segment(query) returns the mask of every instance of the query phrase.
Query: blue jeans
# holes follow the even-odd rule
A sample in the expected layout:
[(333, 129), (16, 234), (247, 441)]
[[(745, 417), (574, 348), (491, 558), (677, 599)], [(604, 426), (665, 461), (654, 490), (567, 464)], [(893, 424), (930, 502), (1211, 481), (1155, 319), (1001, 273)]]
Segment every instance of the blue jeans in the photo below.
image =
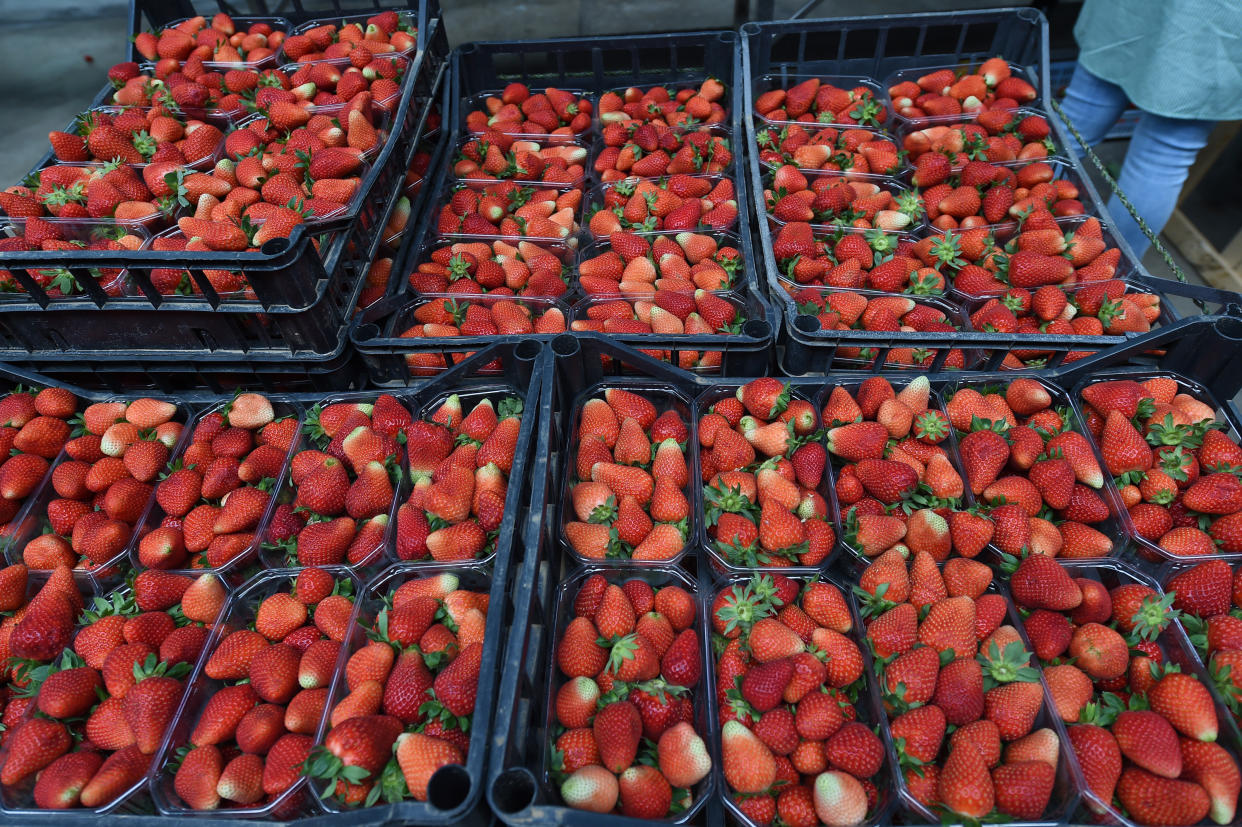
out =
[[(1132, 137), (1118, 181), (1119, 187), (1155, 234), (1161, 232), (1173, 212), (1190, 167), (1215, 126), (1213, 121), (1169, 118), (1143, 111)], [(1103, 139), (1108, 130), (1115, 124), (1129, 104), (1127, 95), (1121, 87), (1093, 75), (1080, 64), (1076, 68), (1062, 104), (1063, 110), (1086, 141), (1093, 146)], [(1108, 210), (1119, 233), (1141, 259), (1150, 245), (1148, 239), (1115, 195), (1108, 200)], [(1071, 149), (1083, 153), (1074, 141)]]

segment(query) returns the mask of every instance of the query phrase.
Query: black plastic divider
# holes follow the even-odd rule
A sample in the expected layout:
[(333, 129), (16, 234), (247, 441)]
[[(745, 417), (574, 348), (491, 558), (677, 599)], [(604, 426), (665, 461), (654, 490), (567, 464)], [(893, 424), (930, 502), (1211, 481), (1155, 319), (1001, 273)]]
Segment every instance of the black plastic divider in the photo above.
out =
[[(368, 194), (357, 211), (311, 228), (297, 227), (289, 239), (272, 239), (259, 253), (110, 252), (19, 252), (2, 254), (0, 263), (24, 276), (23, 268), (65, 267), (83, 284), (95, 287), (90, 267), (125, 267), (140, 289), (141, 296), (110, 299), (96, 289), (85, 296), (57, 299), (37, 295), (0, 304), (0, 357), (9, 361), (76, 362), (112, 357), (178, 361), (190, 358), (245, 360), (259, 354), (288, 359), (340, 357), (344, 343), (342, 331), (357, 301), (365, 273), (404, 180), (406, 169), (422, 136), (430, 106), (447, 70), (447, 40), (437, 21), (430, 22), (432, 46), (420, 54), (409, 74), (389, 140), (375, 159), (363, 187)], [(160, 297), (150, 285), (150, 270), (160, 268), (188, 270), (205, 295), (192, 297)], [(256, 292), (256, 300), (230, 300), (213, 293), (203, 269), (241, 270)], [(312, 236), (327, 238), (318, 252), (312, 245)]]
[[(734, 160), (729, 173), (734, 182), (739, 217), (736, 231), (741, 240), (746, 275), (734, 292), (741, 300), (748, 320), (737, 335), (662, 336), (658, 334), (619, 334), (612, 338), (649, 350), (667, 351), (675, 363), (682, 351), (722, 352), (722, 375), (761, 374), (770, 362), (771, 342), (779, 318), (765, 296), (751, 239), (750, 212), (741, 154), (741, 75), (736, 33), (725, 31), (627, 36), (623, 39), (605, 37), (471, 43), (453, 51), (451, 122), (458, 131), (464, 128), (464, 101), (481, 93), (500, 90), (508, 82), (523, 81), (533, 85), (583, 89), (593, 95), (627, 85), (644, 86), (699, 81), (711, 74), (728, 86)], [(411, 246), (410, 255), (393, 274), (388, 296), (367, 311), (351, 331), (352, 340), (367, 363), (373, 384), (388, 385), (409, 381), (404, 357), (416, 354), (440, 354), (449, 367), (464, 354), (506, 337), (400, 338), (399, 313), (417, 296), (407, 290), (406, 277), (419, 260), (417, 256), (436, 236), (433, 211), (447, 197), (455, 180), (443, 162), (420, 239)], [(561, 299), (581, 310), (584, 294), (572, 291)], [(584, 227), (576, 241), (583, 248), (592, 242)], [(448, 146), (456, 147), (462, 134), (456, 130)], [(584, 203), (592, 187), (584, 183)]]

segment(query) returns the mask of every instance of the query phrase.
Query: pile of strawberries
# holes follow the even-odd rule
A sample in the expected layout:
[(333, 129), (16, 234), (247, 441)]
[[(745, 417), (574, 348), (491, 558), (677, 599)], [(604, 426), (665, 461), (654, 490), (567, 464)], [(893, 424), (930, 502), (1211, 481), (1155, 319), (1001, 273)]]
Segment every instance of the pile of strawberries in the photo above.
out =
[(848, 546), (865, 558), (871, 558), (900, 545), (912, 552), (927, 552), (937, 562), (948, 557), (955, 538), (965, 547), (976, 530), (974, 515), (956, 511), (964, 495), (964, 482), (948, 451), (949, 423), (933, 396), (926, 377), (916, 377), (898, 391), (884, 376), (866, 378), (852, 393), (846, 386), (833, 387), (820, 414), (827, 430), (827, 450), (837, 461), (835, 491)]
[(841, 590), (831, 582), (816, 578), (803, 581), (773, 574), (735, 582), (715, 594), (711, 617), (715, 658), (715, 688), (721, 723), (722, 765), (731, 805), (756, 824), (847, 825), (863, 824), (882, 804), (878, 788), (888, 781), (884, 745), (870, 726), (864, 658), (855, 637), (859, 631)]
[(998, 245), (989, 226), (942, 234), (933, 233), (918, 241), (911, 252), (925, 265), (952, 272), (954, 286), (958, 292), (971, 296), (1001, 295), (1011, 288), (1034, 290), (1046, 285), (1070, 286), (1084, 283), (1108, 281), (1116, 276), (1120, 260), (1120, 248), (1109, 246), (1098, 218), (1088, 217), (1068, 232), (1048, 210), (1037, 208), (1026, 215), (1016, 235), (1003, 246)]
[(179, 205), (175, 198), (155, 198), (144, 181), (142, 172), (127, 164), (110, 160), (105, 163), (87, 165), (55, 164), (33, 172), (19, 185), (0, 191), (0, 206), (11, 219), (54, 218), (87, 218), (124, 220), (149, 226), (161, 223), (176, 211)]
[(466, 139), (459, 148), (452, 167), (454, 178), (474, 180), (510, 180), (557, 185), (581, 186), (584, 182), (587, 150), (583, 145), (564, 142), (541, 142), (537, 140), (515, 138), (490, 127), (484, 134)]
[[(1022, 335), (1051, 334), (1098, 336), (1148, 332), (1159, 319), (1161, 310), (1159, 294), (1134, 291), (1130, 284), (1120, 279), (1108, 279), (1071, 287), (1045, 285), (1036, 289), (1010, 288), (1001, 296), (978, 301), (970, 315), (973, 329), (983, 332), (1009, 332)], [(1004, 368), (1041, 367), (1052, 352), (1033, 349), (1022, 349), (1008, 352), (1003, 363)], [(1071, 362), (1093, 351), (1069, 351), (1063, 361)]]
[(263, 550), (276, 553), (270, 564), (303, 566), (366, 565), (381, 557), (389, 525), (389, 515), (401, 479), (402, 447), (398, 439), (412, 420), (409, 411), (393, 395), (383, 394), (370, 401), (337, 402), (311, 408), (302, 427), (303, 439), (290, 461), (285, 488), (267, 524)]
[(1216, 407), (1197, 398), (1197, 391), (1169, 375), (1141, 379), (1121, 379), (1089, 383), (1080, 394), (1086, 430), (1095, 438), (1106, 471), (1112, 476), (1128, 514), (1128, 521), (1149, 556), (1191, 556), (1242, 551), (1242, 534), (1238, 530), (1242, 505), (1242, 487), (1233, 471), (1242, 465), (1242, 450), (1216, 415)]
[[(51, 570), (62, 566), (95, 570), (108, 577), (107, 565), (116, 563), (130, 544), (137, 523), (145, 514), (155, 486), (182, 434), (184, 412), (173, 402), (143, 397), (128, 403), (119, 401), (94, 403), (84, 409), (74, 431), (59, 417), (46, 417), (35, 426), (44, 430), (36, 465), (46, 467), (44, 456), (64, 445), (65, 457), (51, 469), (50, 488), (29, 516), (42, 532), (23, 536), (22, 561), (33, 570)], [(0, 467), (0, 489), (4, 482), (6, 470), (17, 457)], [(61, 393), (68, 411), (69, 394)], [(150, 565), (140, 553), (142, 565)]]
[(40, 486), (51, 467), (52, 462), (71, 439), (78, 400), (71, 392), (62, 388), (35, 389), (17, 386), (0, 397), (0, 499), (0, 525), (9, 533), (15, 528), (12, 524), (32, 493)]
[[(1040, 674), (1019, 630), (1007, 623), (1008, 601), (992, 589), (992, 571), (980, 562), (955, 558), (940, 568), (929, 553), (916, 553), (907, 561), (900, 552), (889, 551), (871, 563), (861, 576), (858, 591), (867, 625), (866, 639), (878, 663), (879, 694), (890, 722), (885, 730), (900, 760), (905, 790), (928, 814), (941, 808), (959, 817), (978, 819), (1000, 816), (1035, 821), (1057, 805), (1052, 801), (1062, 747), (1047, 715)], [(1013, 582), (1015, 594), (1027, 586), (1027, 573), (1019, 569)], [(1032, 556), (1055, 567), (1050, 557)]]
[(1102, 581), (1090, 569), (1068, 568), (1044, 555), (1033, 554), (1021, 562), (1010, 581), (1014, 602), (1023, 610), (1025, 629), (1040, 660), (1055, 711), (1068, 726), (1068, 739), (1085, 781), (1084, 804), (1092, 813), (1114, 815), (1121, 809), (1135, 823), (1147, 825), (1192, 825), (1210, 816), (1219, 825), (1233, 822), (1242, 779), (1235, 754), (1217, 741), (1220, 728), (1214, 694), (1189, 670), (1179, 666), (1188, 655), (1175, 632), (1166, 630), (1179, 612), (1169, 609), (1172, 600), (1206, 614), (1230, 606), (1230, 570), (1200, 569), (1179, 576), (1177, 594), (1164, 595), (1123, 570), (1102, 572)]
[(141, 166), (154, 161), (169, 161), (197, 169), (216, 161), (224, 133), (218, 125), (202, 120), (188, 119), (163, 105), (132, 110), (107, 106), (80, 114), (74, 121), (74, 132), (52, 131), (49, 135), (52, 151), (58, 161), (70, 163), (119, 161), (126, 164)]
[[(147, 234), (138, 227), (99, 222), (68, 223), (47, 221), (37, 218), (28, 218), (11, 224), (21, 234), (0, 239), (0, 249), (7, 252), (40, 250), (55, 251), (96, 250), (131, 251), (140, 249), (147, 241)], [(62, 268), (20, 270), (50, 297), (72, 296), (86, 293), (86, 288), (70, 270)], [(91, 268), (87, 271), (105, 295), (114, 297), (123, 295), (131, 288), (123, 268)], [(28, 292), (25, 283), (11, 270), (1, 270), (0, 275), (0, 292), (17, 293)]]
[(1084, 212), (1077, 187), (1070, 179), (1057, 177), (1057, 168), (1039, 160), (1020, 166), (1002, 165), (980, 160), (970, 160), (957, 167), (942, 153), (930, 152), (919, 157), (911, 180), (919, 190), (928, 219), (934, 228), (947, 231), (990, 227), (997, 236), (1007, 238), (1023, 225), (1023, 219), (1034, 210), (1048, 210), (1057, 218), (1080, 215)]
[(356, 49), (363, 48), (374, 54), (411, 53), (417, 48), (417, 29), (412, 19), (398, 11), (388, 10), (366, 18), (363, 22), (347, 18), (338, 23), (307, 24), (289, 35), (283, 42), (283, 56), (299, 63), (335, 59), (352, 58)]
[[(109, 599), (98, 598), (85, 610), (67, 568), (58, 568), (25, 610), (24, 618), (14, 627), (8, 647), (23, 665), (18, 668), (28, 697), (26, 714), (7, 736), (7, 756), (0, 774), (0, 783), (32, 798), (34, 809), (100, 808), (113, 804), (143, 781), (181, 702), (186, 676), (198, 660), (209, 634), (204, 625), (214, 623), (227, 597), (223, 585), (210, 573), (196, 579), (157, 571), (142, 572), (133, 582), (131, 590), (113, 592)], [(38, 624), (38, 645), (28, 646), (24, 624)]]
[(1095, 455), (1061, 392), (1031, 378), (1019, 378), (1000, 388), (961, 386), (946, 401), (945, 410), (958, 435), (958, 449), (969, 488), (980, 505), (990, 508), (987, 515), (995, 527), (990, 541), (1001, 553), (1019, 558), (1025, 550), (1054, 557), (1104, 557), (1114, 551), (1115, 524), (1103, 475)]
[(529, 298), (525, 300), (478, 296), (461, 296), (449, 298), (436, 297), (419, 299), (414, 305), (412, 315), (415, 323), (400, 334), (400, 338), (513, 335), (530, 334), (549, 335), (566, 332), (566, 313), (551, 300)]
[(794, 284), (924, 295), (938, 295), (946, 291), (946, 278), (935, 266), (926, 264), (916, 255), (916, 242), (911, 238), (874, 229), (861, 232), (844, 226), (827, 233), (801, 220), (780, 225), (773, 243), (773, 253), (778, 265), (781, 280), (788, 286)]
[(901, 80), (890, 85), (888, 90), (894, 112), (901, 117), (913, 120), (973, 113), (1008, 111), (1036, 100), (1037, 92), (1029, 82), (1014, 74), (1008, 62), (999, 56), (985, 61), (972, 72), (962, 73), (952, 68), (939, 69), (922, 75), (913, 80)]
[(793, 394), (786, 383), (771, 377), (757, 379), (738, 388), (735, 393), (706, 405), (698, 423), (704, 518), (710, 545), (719, 562), (736, 567), (773, 566), (818, 566), (824, 563), (835, 548), (836, 532), (824, 485), (827, 458), (814, 404)]
[(407, 280), (410, 288), (419, 293), (475, 295), (509, 295), (556, 298), (569, 290), (566, 278), (568, 268), (564, 260), (569, 254), (547, 242), (519, 240), (516, 244), (497, 239), (489, 241), (440, 242), (426, 253), (426, 260), (418, 264)]
[(468, 109), (465, 120), (467, 131), (481, 134), (490, 128), (511, 135), (549, 135), (570, 139), (591, 129), (594, 106), (588, 98), (575, 92), (549, 87), (541, 91), (532, 91), (525, 83), (509, 83), (499, 94), (482, 96), (482, 109)]
[(438, 211), (437, 232), (442, 235), (493, 236), (498, 235), (513, 238), (564, 240), (568, 246), (575, 246), (578, 229), (577, 214), (582, 204), (582, 190), (578, 188), (536, 188), (518, 185), (513, 180), (476, 186), (463, 186), (455, 190)]
[(739, 216), (733, 179), (675, 174), (661, 179), (624, 179), (603, 188), (602, 203), (592, 204), (587, 214), (589, 231), (594, 239), (608, 238), (615, 232), (671, 231), (726, 230), (732, 228)]
[(584, 579), (568, 602), (568, 624), (560, 630), (554, 646), (557, 669), (554, 721), (548, 721), (548, 738), (554, 738), (551, 769), (565, 803), (573, 808), (638, 818), (661, 819), (690, 808), (699, 798), (694, 788), (713, 769), (709, 750), (697, 730), (699, 717), (694, 697), (704, 671), (700, 621), (694, 596), (674, 579), (623, 579), (615, 573), (595, 573)]
[(257, 87), (261, 67), (274, 64), (287, 33), (264, 22), (254, 22), (242, 31), (227, 14), (219, 13), (209, 21), (202, 16), (191, 17), (158, 33), (140, 32), (134, 37), (134, 48), (139, 58), (155, 64), (149, 71), (133, 60), (115, 64), (108, 71), (108, 79), (116, 89), (112, 102), (122, 106), (148, 106), (154, 104), (174, 104), (181, 110), (201, 110), (214, 114), (235, 114), (243, 111), (242, 93)]
[[(817, 318), (823, 331), (858, 329), (876, 331), (940, 333), (957, 331), (961, 328), (941, 307), (902, 296), (870, 296), (859, 293), (808, 287), (793, 290), (786, 286), (801, 315), (812, 315)], [(938, 353), (934, 348), (893, 348), (887, 353), (886, 364), (899, 365), (930, 365)], [(837, 347), (834, 354), (837, 359), (874, 361), (879, 356), (875, 348)], [(962, 369), (965, 364), (965, 353), (959, 348), (953, 348), (943, 366), (948, 369)]]
[(802, 222), (830, 228), (841, 226), (865, 230), (877, 229), (889, 232), (910, 231), (920, 226), (924, 210), (918, 196), (899, 187), (866, 180), (847, 180), (833, 174), (813, 174), (809, 176), (792, 165), (785, 165), (775, 170), (763, 195), (766, 211), (777, 223)]
[(797, 124), (785, 124), (780, 127), (770, 126), (759, 129), (756, 134), (759, 162), (767, 168), (775, 168), (788, 164), (804, 170), (833, 170), (848, 178), (863, 175), (894, 175), (902, 170), (904, 163), (894, 139), (884, 133), (860, 128), (851, 129), (830, 126), (808, 127)]
[[(718, 295), (702, 289), (687, 293), (663, 289), (654, 291), (648, 298), (632, 300), (599, 298), (579, 307), (570, 326), (571, 330), (626, 334), (655, 333), (661, 335), (729, 335), (738, 333), (747, 320), (742, 305), (728, 294)], [(684, 369), (709, 368), (719, 367), (721, 352), (680, 349), (678, 353), (678, 365)], [(644, 351), (664, 360), (669, 358), (665, 351)]]
[(409, 62), (405, 57), (397, 55), (375, 55), (366, 44), (356, 48), (343, 58), (269, 70), (262, 73), (261, 80), (264, 84), (293, 90), (299, 101), (307, 100), (320, 111), (330, 111), (349, 102), (359, 93), (368, 92), (374, 105), (391, 114), (395, 114), (399, 104), (403, 79), (409, 68)]
[(320, 568), (305, 568), (295, 576), (271, 577), (232, 602), (217, 630), (213, 648), (205, 659), (199, 681), (163, 757), (162, 775), (172, 778), (172, 790), (163, 790), (169, 805), (177, 809), (198, 811), (255, 808), (273, 804), (300, 780), (326, 706), (328, 692), (343, 641), (347, 638), (356, 582)]
[(397, 509), (396, 554), (399, 560), (467, 561), (492, 555), (502, 518), (523, 415), (523, 403), (518, 397), (502, 397), (495, 403), (487, 396), (476, 402), (468, 413), (464, 411), (461, 397), (453, 393), (423, 419), (414, 420), (404, 428), (409, 480), (413, 487), (408, 499)]
[(1164, 583), (1165, 594), (1173, 595), (1171, 615), (1180, 612), (1177, 618), (1185, 629), (1201, 661), (1205, 663), (1219, 696), (1236, 718), (1242, 709), (1242, 627), (1236, 611), (1242, 607), (1242, 577), (1223, 560), (1209, 560), (1176, 570)]
[(727, 291), (733, 286), (735, 276), (743, 263), (737, 240), (727, 235), (683, 231), (670, 235), (640, 235), (624, 232), (613, 232), (606, 242), (587, 250), (578, 263), (578, 285), (587, 295), (606, 295), (619, 294), (629, 299), (649, 298), (659, 291), (692, 293), (699, 289), (711, 291)]
[(594, 159), (593, 168), (604, 182), (618, 181), (628, 177), (649, 178), (680, 174), (717, 174), (727, 172), (734, 159), (727, 133), (718, 133), (705, 127), (688, 130), (655, 123), (606, 123), (601, 132), (602, 148)]
[(815, 124), (856, 125), (879, 127), (887, 121), (888, 113), (883, 104), (876, 99), (875, 92), (870, 86), (862, 85), (847, 89), (817, 78), (809, 78), (787, 88), (774, 88), (760, 94), (754, 104), (755, 113), (769, 122), (799, 122)]
[(942, 154), (952, 167), (960, 167), (972, 160), (991, 162), (1036, 161), (1057, 154), (1057, 146), (1050, 137), (1050, 128), (1046, 117), (1031, 110), (1017, 111), (995, 111), (981, 114), (969, 122), (930, 126), (905, 134), (901, 145), (915, 165), (927, 154)]
[(328, 728), (322, 743), (311, 752), (302, 771), (322, 784), (322, 797), (337, 808), (373, 805), (382, 799), (393, 804), (410, 796), (417, 801), (428, 801), (428, 783), (438, 768), (450, 764), (464, 764), (469, 750), (489, 601), (489, 593), (462, 588), (458, 574), (444, 573), (423, 578), (407, 576), (387, 580), (386, 593), (365, 603), (357, 619), (371, 639), (353, 649), (344, 666), (344, 678), (333, 697), (321, 699), (328, 704)]
[(601, 395), (585, 400), (577, 415), (577, 451), (570, 454), (567, 472), (569, 501), (563, 531), (564, 539), (577, 557), (589, 561), (617, 558), (641, 561), (668, 561), (676, 559), (696, 536), (689, 499), (690, 469), (685, 450), (691, 434), (681, 414), (686, 403), (662, 392), (650, 392), (646, 396), (619, 388), (607, 388)]
[(272, 490), (283, 473), (286, 460), (298, 436), (299, 416), (295, 414), (277, 416), (271, 401), (259, 393), (241, 393), (229, 403), (203, 414), (195, 423), (191, 437), (155, 483), (154, 500), (145, 520), (143, 535), (136, 548), (138, 563), (151, 569), (220, 568), (236, 560), (247, 560), (257, 548), (256, 533), (271, 504)]
[(709, 77), (696, 87), (691, 86), (678, 87), (659, 85), (645, 89), (630, 87), (623, 90), (606, 92), (599, 98), (598, 115), (601, 125), (619, 124), (625, 126), (635, 123), (647, 123), (685, 129), (698, 126), (724, 123), (730, 113), (723, 101), (728, 91), (719, 79)]

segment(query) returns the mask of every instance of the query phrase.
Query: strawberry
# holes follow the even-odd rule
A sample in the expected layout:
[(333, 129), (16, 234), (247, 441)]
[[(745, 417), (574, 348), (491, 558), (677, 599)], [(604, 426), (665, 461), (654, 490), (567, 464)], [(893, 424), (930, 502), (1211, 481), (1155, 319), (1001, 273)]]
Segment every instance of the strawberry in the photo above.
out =
[(732, 789), (741, 793), (760, 793), (771, 787), (776, 777), (776, 762), (770, 751), (752, 732), (739, 722), (730, 720), (723, 724), (721, 735), (723, 769), (726, 780)]
[(1129, 767), (1122, 772), (1117, 785), (1117, 797), (1128, 813), (1138, 822), (1152, 824), (1195, 824), (1205, 818), (1211, 807), (1210, 799), (1202, 787), (1192, 782), (1175, 780), (1159, 776), (1138, 767)]

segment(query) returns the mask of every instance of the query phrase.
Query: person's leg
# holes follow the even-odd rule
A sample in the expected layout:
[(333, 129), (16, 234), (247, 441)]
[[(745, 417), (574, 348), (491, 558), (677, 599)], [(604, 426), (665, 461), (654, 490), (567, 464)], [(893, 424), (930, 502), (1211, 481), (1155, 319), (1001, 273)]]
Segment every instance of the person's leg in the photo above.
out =
[[(1077, 64), (1061, 105), (1064, 112), (1089, 145), (1093, 146), (1101, 141), (1110, 128), (1115, 124), (1129, 104), (1126, 94), (1119, 86), (1093, 75), (1081, 65)], [(1081, 156), (1082, 152), (1076, 141), (1071, 141), (1071, 149)]]
[[(1131, 140), (1118, 182), (1120, 189), (1154, 233), (1159, 234), (1172, 214), (1189, 170), (1200, 150), (1204, 147), (1216, 123), (1211, 121), (1169, 118), (1145, 112), (1140, 119)], [(1108, 209), (1119, 232), (1140, 259), (1149, 247), (1149, 240), (1114, 194), (1109, 200)]]

